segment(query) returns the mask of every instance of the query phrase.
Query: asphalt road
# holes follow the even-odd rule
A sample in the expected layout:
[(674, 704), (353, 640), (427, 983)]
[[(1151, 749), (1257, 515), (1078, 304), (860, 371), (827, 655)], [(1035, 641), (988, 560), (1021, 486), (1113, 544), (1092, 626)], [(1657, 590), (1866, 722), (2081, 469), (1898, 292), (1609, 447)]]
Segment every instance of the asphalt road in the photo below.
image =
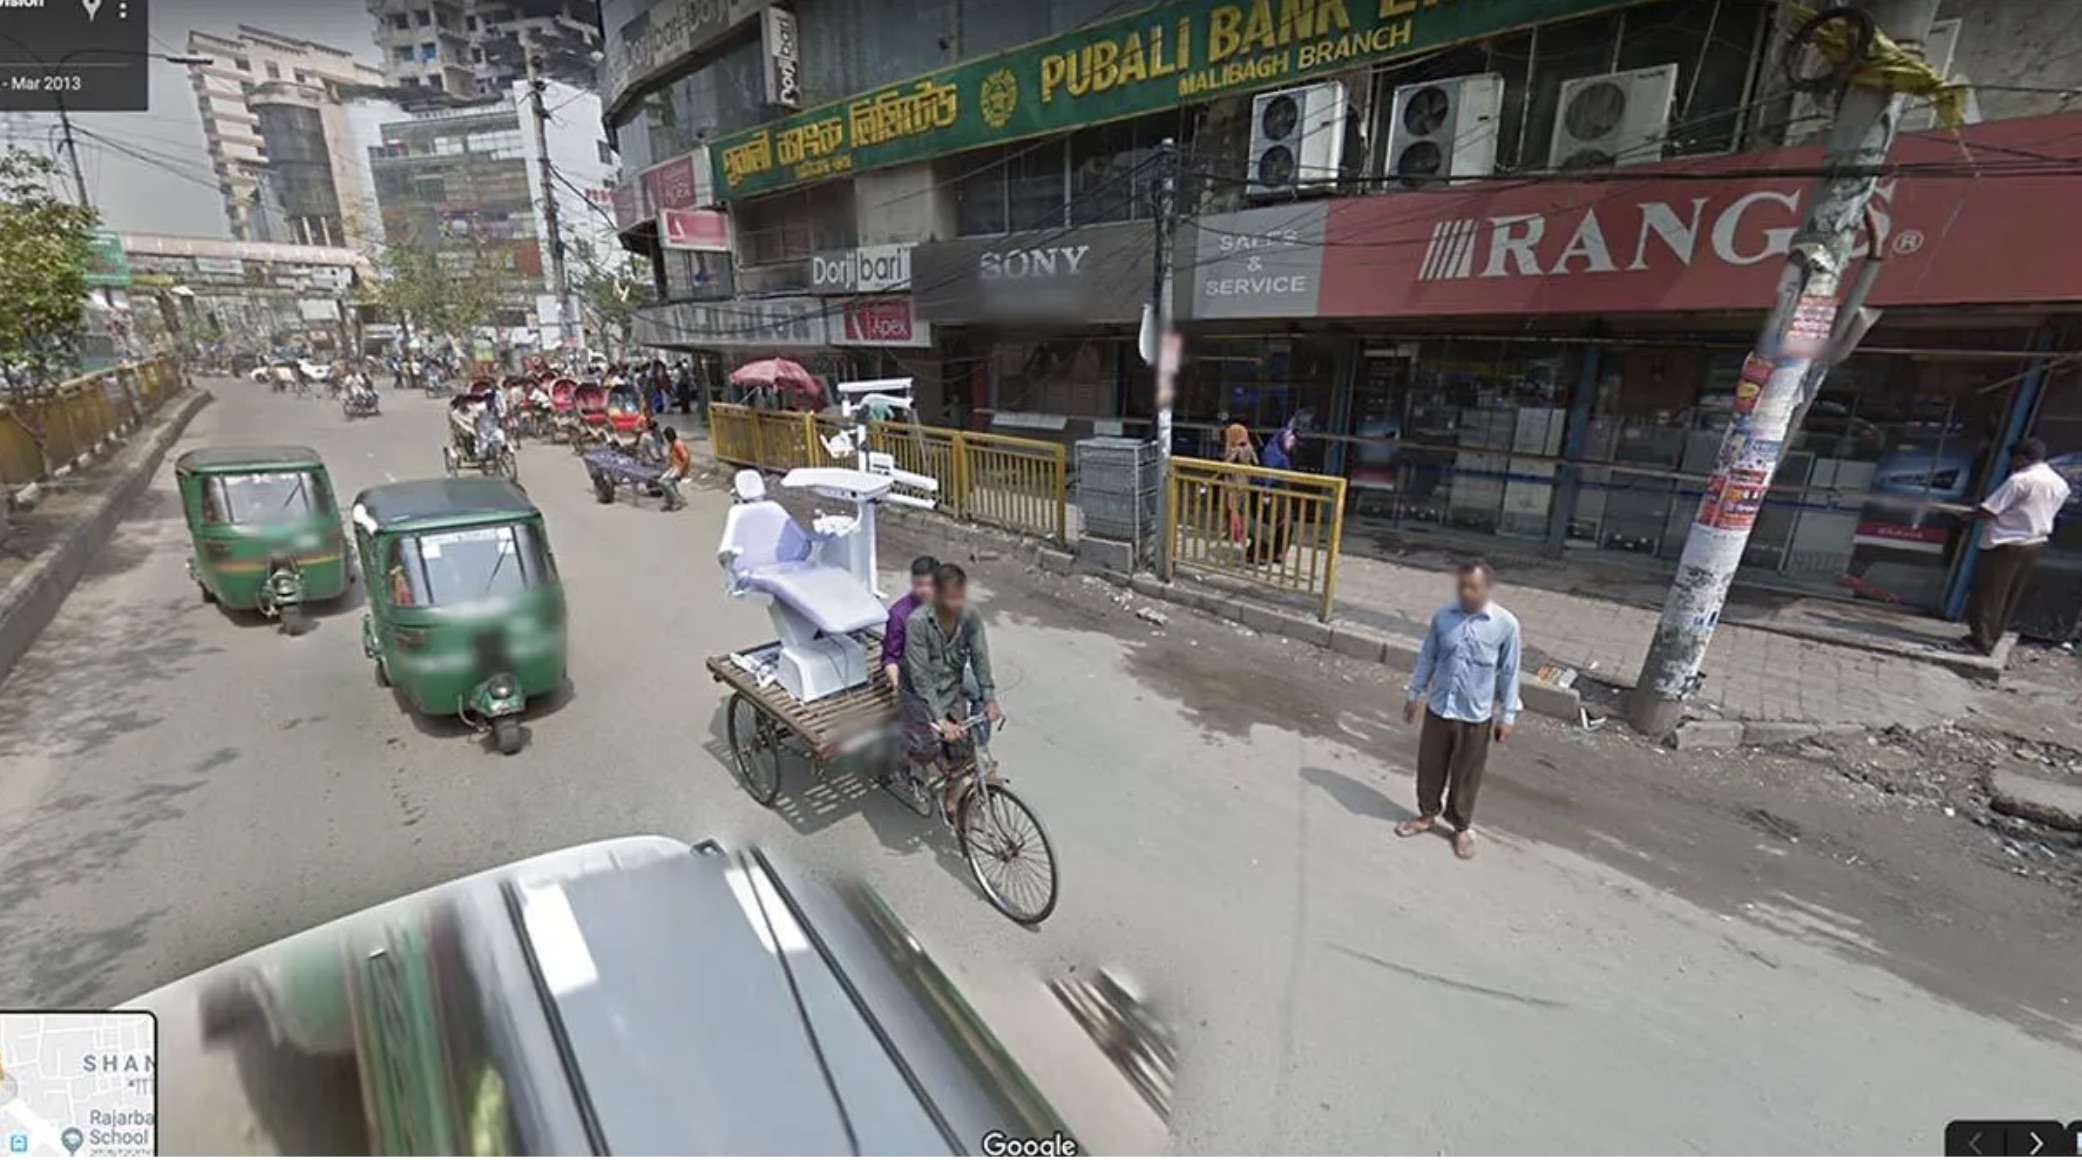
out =
[[(501, 759), (458, 730), (412, 719), (373, 682), (351, 606), (294, 639), (202, 604), (183, 570), (186, 543), (168, 465), (41, 642), (0, 687), (0, 1007), (112, 1004), (255, 945), (445, 878), (578, 841), (641, 832), (758, 841), (801, 866), (869, 876), (931, 943), (975, 974), (1123, 965), (1171, 1012), (1184, 1044), (1173, 1144), (1181, 1151), (1483, 1153), (1934, 1153), (1948, 1117), (2082, 1116), (2078, 960), (2041, 927), (2072, 911), (1991, 869), (1915, 862), (1930, 841), (1879, 811), (1857, 814), (1783, 786), (1759, 789), (1805, 819), (1809, 840), (1748, 826), (1706, 794), (1676, 794), (1643, 749), (1603, 749), (1531, 720), (1497, 758), (1480, 858), (1462, 865), (1440, 841), (1387, 835), (1411, 803), (1407, 761), (1414, 747), (1384, 676), (1176, 612), (1161, 631), (1121, 613), (1104, 591), (978, 563), (1011, 727), (997, 745), (1004, 766), (1050, 826), (1065, 873), (1061, 908), (1039, 932), (1005, 923), (980, 900), (935, 832), (881, 794), (849, 783), (793, 792), (769, 812), (736, 790), (720, 758), (721, 697), (700, 658), (768, 638), (764, 613), (725, 598), (713, 557), (725, 499), (697, 490), (686, 512), (597, 504), (567, 451), (527, 447), (521, 476), (545, 511), (570, 595), (574, 696), (531, 722), (528, 749)], [(322, 449), (340, 492), (439, 472), (440, 405), (400, 395), (379, 419), (348, 424), (330, 404), (279, 399), (243, 383), (223, 383), (181, 445), (300, 440)], [(1878, 854), (1836, 856), (1853, 839)]]

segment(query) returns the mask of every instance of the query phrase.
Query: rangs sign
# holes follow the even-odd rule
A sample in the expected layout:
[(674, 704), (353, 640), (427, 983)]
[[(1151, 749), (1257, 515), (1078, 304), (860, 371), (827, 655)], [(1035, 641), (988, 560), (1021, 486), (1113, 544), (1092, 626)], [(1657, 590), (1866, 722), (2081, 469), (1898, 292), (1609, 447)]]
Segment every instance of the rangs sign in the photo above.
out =
[(930, 324), (916, 320), (914, 302), (907, 296), (851, 298), (839, 303), (838, 326), (832, 337), (834, 346), (856, 346), (924, 348), (934, 344)]
[(608, 115), (616, 114), (633, 92), (760, 14), (765, 0), (605, 0), (601, 7), (601, 25), (606, 34), (597, 84)]
[(1227, 95), (1247, 93), (1582, 15), (1631, 6), (1644, 0), (1175, 0), (1136, 14), (1090, 25), (1014, 50), (985, 57), (720, 138), (712, 146), (718, 196), (727, 200), (862, 169), (892, 165), (1159, 111)]
[(914, 251), (912, 289), (921, 318), (940, 323), (993, 322), (1130, 322), (1138, 319), (1153, 285), (1153, 241), (1148, 225), (1137, 223), (1023, 233), (921, 245)]
[(825, 294), (881, 293), (908, 289), (911, 281), (912, 244), (866, 245), (843, 251), (828, 251), (815, 254), (811, 259), (810, 284), (814, 293)]
[[(1452, 192), (1350, 198), (1330, 205), (1318, 315), (1329, 317), (1585, 314), (1679, 311), (1762, 311), (1771, 304), (1788, 247), (1812, 197), (1813, 177), (1757, 179), (1738, 173), (1813, 170), (1821, 160), (1820, 149), (1804, 148), (1643, 167), (1614, 182), (1487, 183)], [(1895, 159), (1905, 175), (1881, 181), (1870, 215), (1883, 239), (1885, 267), (1870, 296), (1875, 306), (2082, 301), (2082, 240), (2072, 227), (2073, 177), (1999, 172), (2023, 150), (2055, 162), (2082, 160), (2082, 113), (1907, 136), (1896, 144)], [(1984, 179), (1914, 174), (1920, 164), (1958, 172), (1978, 158), (1997, 168)], [(1856, 252), (1862, 257), (1871, 245), (1861, 230)]]
[(1194, 261), (1183, 312), (1197, 319), (1300, 318), (1318, 314), (1328, 203), (1315, 203), (1270, 207), (1207, 217), (1195, 223)]

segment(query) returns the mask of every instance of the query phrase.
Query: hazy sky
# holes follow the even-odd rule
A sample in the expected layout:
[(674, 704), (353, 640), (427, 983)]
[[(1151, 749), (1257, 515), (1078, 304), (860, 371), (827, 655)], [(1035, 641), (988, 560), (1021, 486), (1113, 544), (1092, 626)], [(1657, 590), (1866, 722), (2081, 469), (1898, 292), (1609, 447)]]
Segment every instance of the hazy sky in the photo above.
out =
[[(121, 231), (228, 237), (228, 227), (207, 154), (200, 116), (185, 66), (152, 60), (151, 107), (147, 113), (75, 113), (76, 127), (165, 160), (144, 162), (89, 138), (79, 138), (80, 158), (92, 199), (107, 225)], [(154, 52), (185, 52), (190, 29), (231, 35), (242, 24), (339, 47), (372, 64), (379, 63), (373, 37), (374, 21), (363, 0), (149, 0)], [(19, 145), (40, 150), (51, 147), (55, 117), (21, 116), (10, 122), (9, 131)]]

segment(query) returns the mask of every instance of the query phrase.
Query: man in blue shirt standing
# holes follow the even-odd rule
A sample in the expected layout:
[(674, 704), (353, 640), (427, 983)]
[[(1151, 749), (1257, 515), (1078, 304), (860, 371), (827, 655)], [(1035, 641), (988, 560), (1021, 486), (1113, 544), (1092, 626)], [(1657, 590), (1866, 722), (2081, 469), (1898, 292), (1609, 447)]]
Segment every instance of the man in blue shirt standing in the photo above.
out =
[(1413, 723), (1423, 713), (1417, 764), (1418, 817), (1397, 824), (1395, 834), (1406, 837), (1430, 831), (1442, 814), (1453, 831), (1453, 848), (1460, 859), (1473, 858), (1472, 816), (1491, 741), (1504, 742), (1519, 712), (1520, 627), (1516, 617), (1491, 599), (1494, 572), (1485, 561), (1470, 561), (1457, 568), (1457, 599), (1433, 616), (1407, 689), (1404, 719)]

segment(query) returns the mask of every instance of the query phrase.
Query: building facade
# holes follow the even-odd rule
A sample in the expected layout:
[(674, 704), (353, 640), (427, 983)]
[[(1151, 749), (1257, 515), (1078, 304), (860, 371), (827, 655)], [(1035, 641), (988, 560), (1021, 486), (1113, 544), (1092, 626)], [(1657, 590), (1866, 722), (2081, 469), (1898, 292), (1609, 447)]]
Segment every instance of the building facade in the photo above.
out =
[(544, 53), (558, 79), (574, 82), (590, 81), (588, 57), (599, 49), (600, 6), (593, 0), (367, 0), (387, 82), (394, 88), (423, 91), (464, 99), (503, 94), (527, 71), (522, 46), (531, 45)]
[[(1177, 151), (1174, 308), (1188, 339), (1176, 410), (1177, 452), (1207, 454), (1229, 420), (1266, 432), (1301, 418), (1311, 467), (1347, 476), (1355, 528), (1670, 568), (1691, 522), (1817, 164), (1827, 105), (1785, 87), (1794, 7), (1746, 0), (1173, 0), (1121, 15), (1117, 5), (802, 0), (797, 4), (608, 0), (602, 98), (634, 178), (618, 193), (625, 246), (653, 255), (664, 297), (640, 337), (728, 363), (752, 352), (799, 350), (841, 374), (895, 367), (918, 375), (949, 421), (1063, 437), (1152, 431), (1152, 382), (1136, 351), (1137, 322), (1156, 282), (1154, 214), (1165, 141)], [(1901, 173), (1884, 185), (1866, 246), (1885, 263), (1871, 302), (1884, 313), (1858, 354), (1833, 374), (1789, 452), (1750, 541), (1746, 582), (1956, 611), (1974, 567), (1971, 536), (1935, 506), (1978, 494), (2000, 476), (2000, 447), (2027, 430), (2082, 456), (2082, 388), (2065, 384), (2082, 266), (2056, 255), (2082, 122), (2058, 110), (2082, 57), (2059, 50), (2024, 0), (1954, 1), (1931, 34), (1928, 58), (1955, 83), (2000, 76), (2003, 87), (1969, 88), (1964, 127), (1941, 127), (1927, 103), (1905, 108)], [(728, 253), (677, 250), (672, 225), (713, 214)], [(2063, 522), (2076, 561), (2049, 567), (2046, 592), (2082, 574), (2082, 521)], [(2032, 615), (2073, 620), (2074, 590)], [(908, 334), (916, 346), (845, 345), (878, 334)]]
[(446, 109), (424, 110), (381, 125), (369, 156), (386, 245), (439, 254), (444, 263), (475, 270), (498, 281), (508, 305), (497, 325), (506, 329), (532, 329), (556, 311), (546, 204), (555, 200), (568, 255), (582, 244), (603, 252), (614, 245), (610, 185), (619, 168), (585, 107), (599, 108), (591, 92), (545, 81), (544, 106), (567, 112), (544, 127), (552, 174), (546, 186), (527, 84), (520, 81), (501, 97)]
[(368, 182), (364, 156), (352, 130), (346, 105), (355, 93), (382, 84), (382, 73), (355, 60), (346, 50), (243, 25), (231, 36), (191, 31), (187, 51), (212, 59), (210, 64), (189, 66), (207, 143), (232, 235), (241, 240), (307, 245), (354, 246), (367, 242), (367, 225), (354, 210)]

